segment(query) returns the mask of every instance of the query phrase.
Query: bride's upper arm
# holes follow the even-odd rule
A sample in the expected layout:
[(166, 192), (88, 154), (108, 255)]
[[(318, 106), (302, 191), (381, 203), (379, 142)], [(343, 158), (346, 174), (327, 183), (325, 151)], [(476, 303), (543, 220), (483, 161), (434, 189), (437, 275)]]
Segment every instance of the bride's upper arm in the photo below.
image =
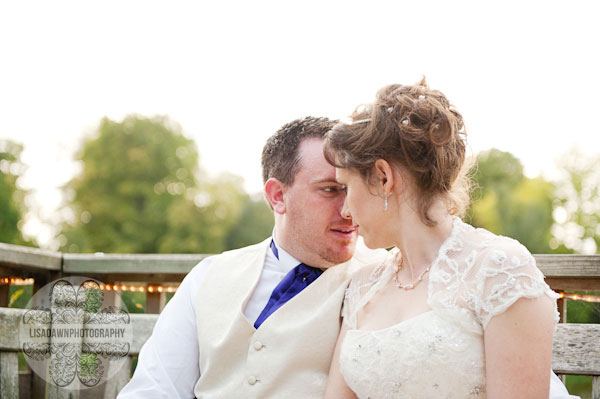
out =
[(553, 299), (546, 295), (535, 298), (521, 298), (503, 313), (495, 316), (490, 320), (484, 332), (487, 395), (487, 399), (506, 398), (536, 398), (545, 399), (549, 398), (550, 377), (554, 323), (553, 313), (555, 305)]
[(477, 287), (482, 287), (476, 299), (478, 315), (484, 330), (487, 399), (504, 398), (548, 398), (549, 392), (553, 334), (555, 324), (556, 310), (555, 295), (545, 283), (532, 255), (521, 245), (514, 240), (499, 238), (481, 266)]
[(357, 397), (354, 393), (347, 385), (341, 372), (339, 362), (341, 347), (344, 338), (348, 327), (346, 323), (343, 323), (340, 332), (333, 355), (326, 389), (324, 397), (326, 399), (354, 399)]

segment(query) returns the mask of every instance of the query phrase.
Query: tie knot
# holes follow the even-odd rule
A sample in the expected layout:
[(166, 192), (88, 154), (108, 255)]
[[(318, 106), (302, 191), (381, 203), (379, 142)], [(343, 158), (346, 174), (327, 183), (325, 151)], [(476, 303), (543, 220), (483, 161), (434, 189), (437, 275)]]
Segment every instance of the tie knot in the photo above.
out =
[(322, 274), (322, 270), (317, 268), (306, 265), (304, 263), (300, 263), (294, 270), (295, 278), (304, 282), (309, 280), (309, 284), (311, 283)]

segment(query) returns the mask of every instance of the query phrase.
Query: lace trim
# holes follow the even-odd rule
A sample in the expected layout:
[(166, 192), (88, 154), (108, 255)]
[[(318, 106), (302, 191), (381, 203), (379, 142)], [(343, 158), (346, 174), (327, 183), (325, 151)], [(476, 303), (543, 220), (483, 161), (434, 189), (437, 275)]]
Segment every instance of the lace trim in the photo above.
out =
[[(478, 314), (484, 330), (492, 317), (504, 312), (520, 298), (537, 298), (545, 294), (554, 299), (558, 299), (558, 294), (554, 293), (545, 282), (542, 274), (537, 268), (533, 256), (521, 245), (514, 241), (518, 246), (510, 258), (505, 251), (496, 249), (492, 253), (488, 261), (483, 264), (479, 273), (480, 285), (489, 293), (482, 292), (481, 301), (476, 301), (473, 308)], [(555, 320), (558, 312), (555, 307)]]
[[(380, 264), (374, 268), (369, 275), (366, 282), (359, 275), (355, 275), (345, 293), (345, 297), (342, 312), (345, 323), (352, 329), (357, 329), (357, 314), (372, 298), (382, 285), (389, 280), (391, 273), (387, 272), (392, 269), (386, 266), (390, 261), (396, 257), (390, 255)], [(363, 290), (368, 290), (364, 295), (360, 295)]]
[[(428, 285), (428, 305), (432, 308), (469, 311), (484, 329), (492, 317), (505, 311), (520, 298), (536, 298), (545, 293), (556, 300), (557, 296), (546, 284), (530, 253), (518, 242), (509, 238), (495, 235), (484, 229), (477, 229), (463, 222), (458, 217), (454, 217), (452, 230), (449, 236), (442, 244), (435, 259), (432, 263)], [(400, 251), (395, 247), (381, 264), (364, 268), (355, 275), (346, 291), (342, 312), (345, 323), (352, 329), (357, 329), (357, 316), (361, 310), (391, 278), (393, 273), (393, 264)], [(558, 313), (555, 308), (556, 321)]]
[[(368, 278), (368, 282), (363, 282), (359, 276), (355, 276), (351, 282), (345, 293), (345, 298), (342, 311), (342, 315), (345, 321), (351, 329), (357, 329), (357, 316), (360, 311), (373, 297), (390, 279), (392, 275), (392, 266), (394, 262), (400, 254), (399, 249), (395, 248), (390, 251), (389, 256), (378, 266), (373, 269)], [(439, 249), (435, 259), (432, 263), (432, 271), (442, 258), (448, 259), (447, 254), (451, 251), (459, 251), (462, 247), (462, 243), (458, 238), (460, 233), (467, 230), (473, 230), (473, 227), (462, 222), (460, 218), (454, 216), (452, 229), (450, 234), (442, 244)], [(429, 283), (428, 290), (428, 296), (430, 296), (431, 290), (431, 283)], [(368, 291), (363, 294), (360, 292), (368, 287)]]

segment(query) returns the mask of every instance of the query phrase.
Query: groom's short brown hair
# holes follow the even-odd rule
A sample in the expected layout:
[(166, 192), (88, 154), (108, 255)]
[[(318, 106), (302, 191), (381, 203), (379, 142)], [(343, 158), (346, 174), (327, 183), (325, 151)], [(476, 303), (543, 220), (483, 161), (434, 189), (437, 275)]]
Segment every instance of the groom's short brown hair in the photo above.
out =
[(284, 125), (273, 135), (268, 139), (263, 149), (261, 161), (262, 165), (263, 184), (270, 178), (276, 178), (284, 184), (288, 186), (292, 184), (298, 170), (299, 159), (298, 154), (298, 149), (301, 142), (307, 138), (324, 138), (325, 134), (338, 122), (324, 117), (316, 117), (308, 116), (301, 119), (297, 119)]

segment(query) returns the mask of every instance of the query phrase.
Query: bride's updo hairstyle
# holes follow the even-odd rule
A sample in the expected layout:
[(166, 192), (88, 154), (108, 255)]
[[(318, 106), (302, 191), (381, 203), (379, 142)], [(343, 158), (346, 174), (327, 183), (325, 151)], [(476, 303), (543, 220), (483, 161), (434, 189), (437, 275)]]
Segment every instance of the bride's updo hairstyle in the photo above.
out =
[(411, 177), (418, 192), (417, 204), (420, 217), (426, 225), (432, 226), (436, 224), (428, 215), (429, 208), (436, 198), (442, 198), (447, 205), (448, 213), (461, 216), (469, 204), (469, 190), (468, 167), (465, 163), (466, 139), (462, 116), (450, 104), (445, 95), (436, 90), (430, 90), (424, 77), (418, 84), (407, 86), (396, 84), (383, 87), (377, 93), (374, 103), (357, 108), (351, 116), (352, 123), (339, 123), (325, 136), (324, 151), (325, 157), (330, 164), (340, 168), (350, 168), (359, 172), (368, 184), (376, 160), (383, 159), (393, 165), (398, 166)]

